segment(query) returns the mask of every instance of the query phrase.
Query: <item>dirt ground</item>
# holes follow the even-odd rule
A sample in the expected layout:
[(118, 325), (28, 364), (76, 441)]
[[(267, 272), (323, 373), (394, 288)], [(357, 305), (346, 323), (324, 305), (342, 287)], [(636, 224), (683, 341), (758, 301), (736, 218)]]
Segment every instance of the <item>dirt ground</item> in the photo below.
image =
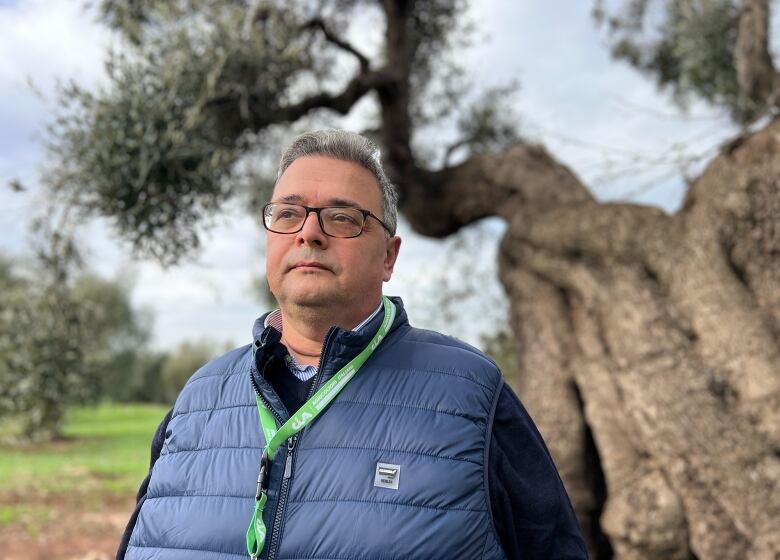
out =
[(133, 495), (121, 496), (111, 494), (101, 495), (75, 496), (71, 494), (56, 494), (38, 495), (28, 492), (1, 492), (0, 497), (0, 512), (6, 512), (0, 519), (0, 560), (113, 560), (123, 532), (134, 506), (135, 500)]

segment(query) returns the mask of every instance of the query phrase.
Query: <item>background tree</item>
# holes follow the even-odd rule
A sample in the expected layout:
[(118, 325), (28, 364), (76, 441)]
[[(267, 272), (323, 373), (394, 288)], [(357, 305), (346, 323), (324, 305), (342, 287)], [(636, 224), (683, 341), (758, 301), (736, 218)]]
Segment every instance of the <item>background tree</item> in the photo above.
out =
[(21, 274), (6, 266), (6, 283), (0, 294), (0, 407), (0, 415), (14, 414), (20, 417), (23, 425), (22, 436), (27, 439), (51, 439), (59, 436), (66, 405), (95, 398), (98, 382), (97, 371), (88, 365), (84, 351), (87, 345), (79, 308), (71, 293), (74, 272), (80, 264), (80, 258), (72, 238), (56, 225), (67, 219), (70, 210), (67, 206), (52, 219), (40, 219), (33, 225), (37, 233), (34, 259), (31, 269)]
[(84, 349), (86, 358), (89, 363), (99, 364), (100, 370), (96, 392), (101, 398), (127, 401), (139, 381), (144, 367), (148, 367), (148, 346), (151, 330), (151, 316), (133, 307), (130, 298), (132, 279), (106, 280), (92, 273), (83, 273), (75, 281), (70, 295), (79, 307), (80, 319), (91, 332)]
[[(128, 284), (122, 282), (105, 280), (84, 271), (74, 240), (61, 222), (48, 216), (36, 222), (36, 254), (31, 262), (23, 263), (0, 258), (0, 418), (13, 416), (22, 422), (21, 436), (26, 439), (51, 439), (60, 437), (66, 409), (70, 405), (96, 401), (101, 398), (119, 398), (128, 393), (138, 375), (149, 333), (148, 320), (142, 320), (130, 304)], [(68, 211), (53, 214), (67, 222)]]
[[(654, 75), (680, 96), (695, 95), (728, 110), (742, 123), (767, 114), (763, 123), (724, 147), (689, 188), (682, 208), (672, 216), (654, 208), (622, 203), (598, 204), (580, 180), (541, 146), (523, 142), (498, 105), (505, 96), (488, 94), (471, 107), (453, 53), (463, 43), (465, 0), (348, 0), (239, 2), (234, 0), (102, 1), (103, 19), (127, 39), (126, 50), (109, 58), (109, 86), (93, 93), (73, 85), (64, 92), (65, 110), (53, 130), (58, 173), (51, 175), (51, 191), (111, 220), (139, 251), (173, 264), (198, 245), (199, 225), (241, 186), (243, 165), (282, 127), (327, 112), (345, 114), (365, 95), (373, 100), (377, 116), (367, 127), (384, 147), (384, 155), (401, 194), (401, 210), (416, 232), (442, 238), (487, 216), (500, 216), (508, 225), (499, 253), (499, 275), (511, 302), (511, 321), (519, 350), (519, 389), (554, 454), (595, 558), (773, 558), (780, 553), (780, 343), (780, 265), (779, 124), (771, 116), (776, 104), (776, 73), (768, 45), (768, 1), (678, 0), (667, 2), (626, 0), (616, 13), (598, 3), (597, 15), (611, 26), (617, 56)], [(446, 122), (461, 134), (449, 147), (423, 143), (425, 127)], [(373, 53), (349, 41), (355, 20), (382, 43)]]
[(169, 404), (173, 401), (168, 399), (163, 386), (163, 369), (169, 358), (168, 352), (145, 349), (135, 355), (133, 361), (135, 370), (132, 376), (132, 380), (127, 390), (120, 395), (115, 397), (116, 400), (126, 402), (139, 402)]
[(218, 354), (219, 347), (215, 342), (208, 340), (182, 342), (166, 359), (162, 366), (160, 388), (163, 402), (172, 404), (187, 381), (198, 369)]

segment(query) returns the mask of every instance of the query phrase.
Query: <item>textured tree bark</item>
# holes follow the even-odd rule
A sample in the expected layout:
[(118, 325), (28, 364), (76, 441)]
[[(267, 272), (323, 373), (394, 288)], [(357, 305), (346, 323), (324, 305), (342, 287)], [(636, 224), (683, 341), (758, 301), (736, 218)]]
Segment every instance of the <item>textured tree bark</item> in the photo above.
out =
[[(780, 558), (780, 186), (780, 121), (773, 121), (765, 129), (726, 146), (688, 190), (683, 208), (674, 215), (636, 204), (597, 204), (577, 178), (538, 146), (518, 146), (500, 155), (474, 156), (461, 165), (434, 174), (418, 170), (398, 179), (404, 191), (403, 212), (417, 231), (441, 237), (487, 215), (502, 216), (509, 225), (500, 249), (500, 278), (510, 298), (513, 327), (520, 343), (520, 393), (549, 445), (574, 504), (594, 558), (649, 559)], [(395, 170), (411, 168), (396, 162)]]

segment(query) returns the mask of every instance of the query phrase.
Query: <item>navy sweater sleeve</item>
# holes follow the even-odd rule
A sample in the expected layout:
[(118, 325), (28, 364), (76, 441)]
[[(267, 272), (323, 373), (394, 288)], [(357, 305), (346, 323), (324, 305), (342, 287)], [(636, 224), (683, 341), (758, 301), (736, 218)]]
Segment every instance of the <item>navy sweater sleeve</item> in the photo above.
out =
[(586, 547), (570, 501), (547, 448), (535, 425), (516, 395), (508, 386), (504, 385), (499, 395), (493, 422), (489, 452), (488, 483), (492, 514), (500, 542), (509, 560), (572, 560), (587, 559)]
[(118, 549), (116, 555), (116, 560), (123, 560), (125, 556), (128, 546), (130, 537), (135, 526), (141, 507), (145, 500), (153, 466), (156, 461), (159, 457), (164, 443), (168, 424), (172, 416), (173, 408), (171, 408), (158, 426), (152, 440), (150, 458), (150, 467), (148, 473), (142, 482), (136, 496), (136, 505), (124, 532)]

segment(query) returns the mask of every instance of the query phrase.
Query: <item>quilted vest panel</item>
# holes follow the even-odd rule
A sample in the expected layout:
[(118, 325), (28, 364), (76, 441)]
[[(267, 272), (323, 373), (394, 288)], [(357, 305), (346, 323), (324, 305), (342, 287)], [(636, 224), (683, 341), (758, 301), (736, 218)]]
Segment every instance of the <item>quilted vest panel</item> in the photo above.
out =
[[(274, 558), (290, 560), (421, 560), (461, 558), (505, 559), (494, 532), (484, 476), (491, 409), (501, 382), (497, 367), (478, 351), (441, 334), (410, 328), (402, 312), (389, 336), (322, 416), (300, 433), (291, 458), (291, 476), (284, 486), (281, 481), (288, 452), (280, 450), (272, 468), (264, 519), (269, 531), (263, 558), (273, 549)], [(254, 505), (255, 482), (263, 444), (249, 372), (252, 361), (251, 347), (245, 345), (206, 365), (191, 378), (176, 402), (160, 458), (155, 463), (147, 493), (129, 543), (126, 559), (246, 558), (245, 533)], [(398, 466), (397, 489), (375, 486), (378, 462)], [(323, 367), (321, 384), (338, 364)]]

